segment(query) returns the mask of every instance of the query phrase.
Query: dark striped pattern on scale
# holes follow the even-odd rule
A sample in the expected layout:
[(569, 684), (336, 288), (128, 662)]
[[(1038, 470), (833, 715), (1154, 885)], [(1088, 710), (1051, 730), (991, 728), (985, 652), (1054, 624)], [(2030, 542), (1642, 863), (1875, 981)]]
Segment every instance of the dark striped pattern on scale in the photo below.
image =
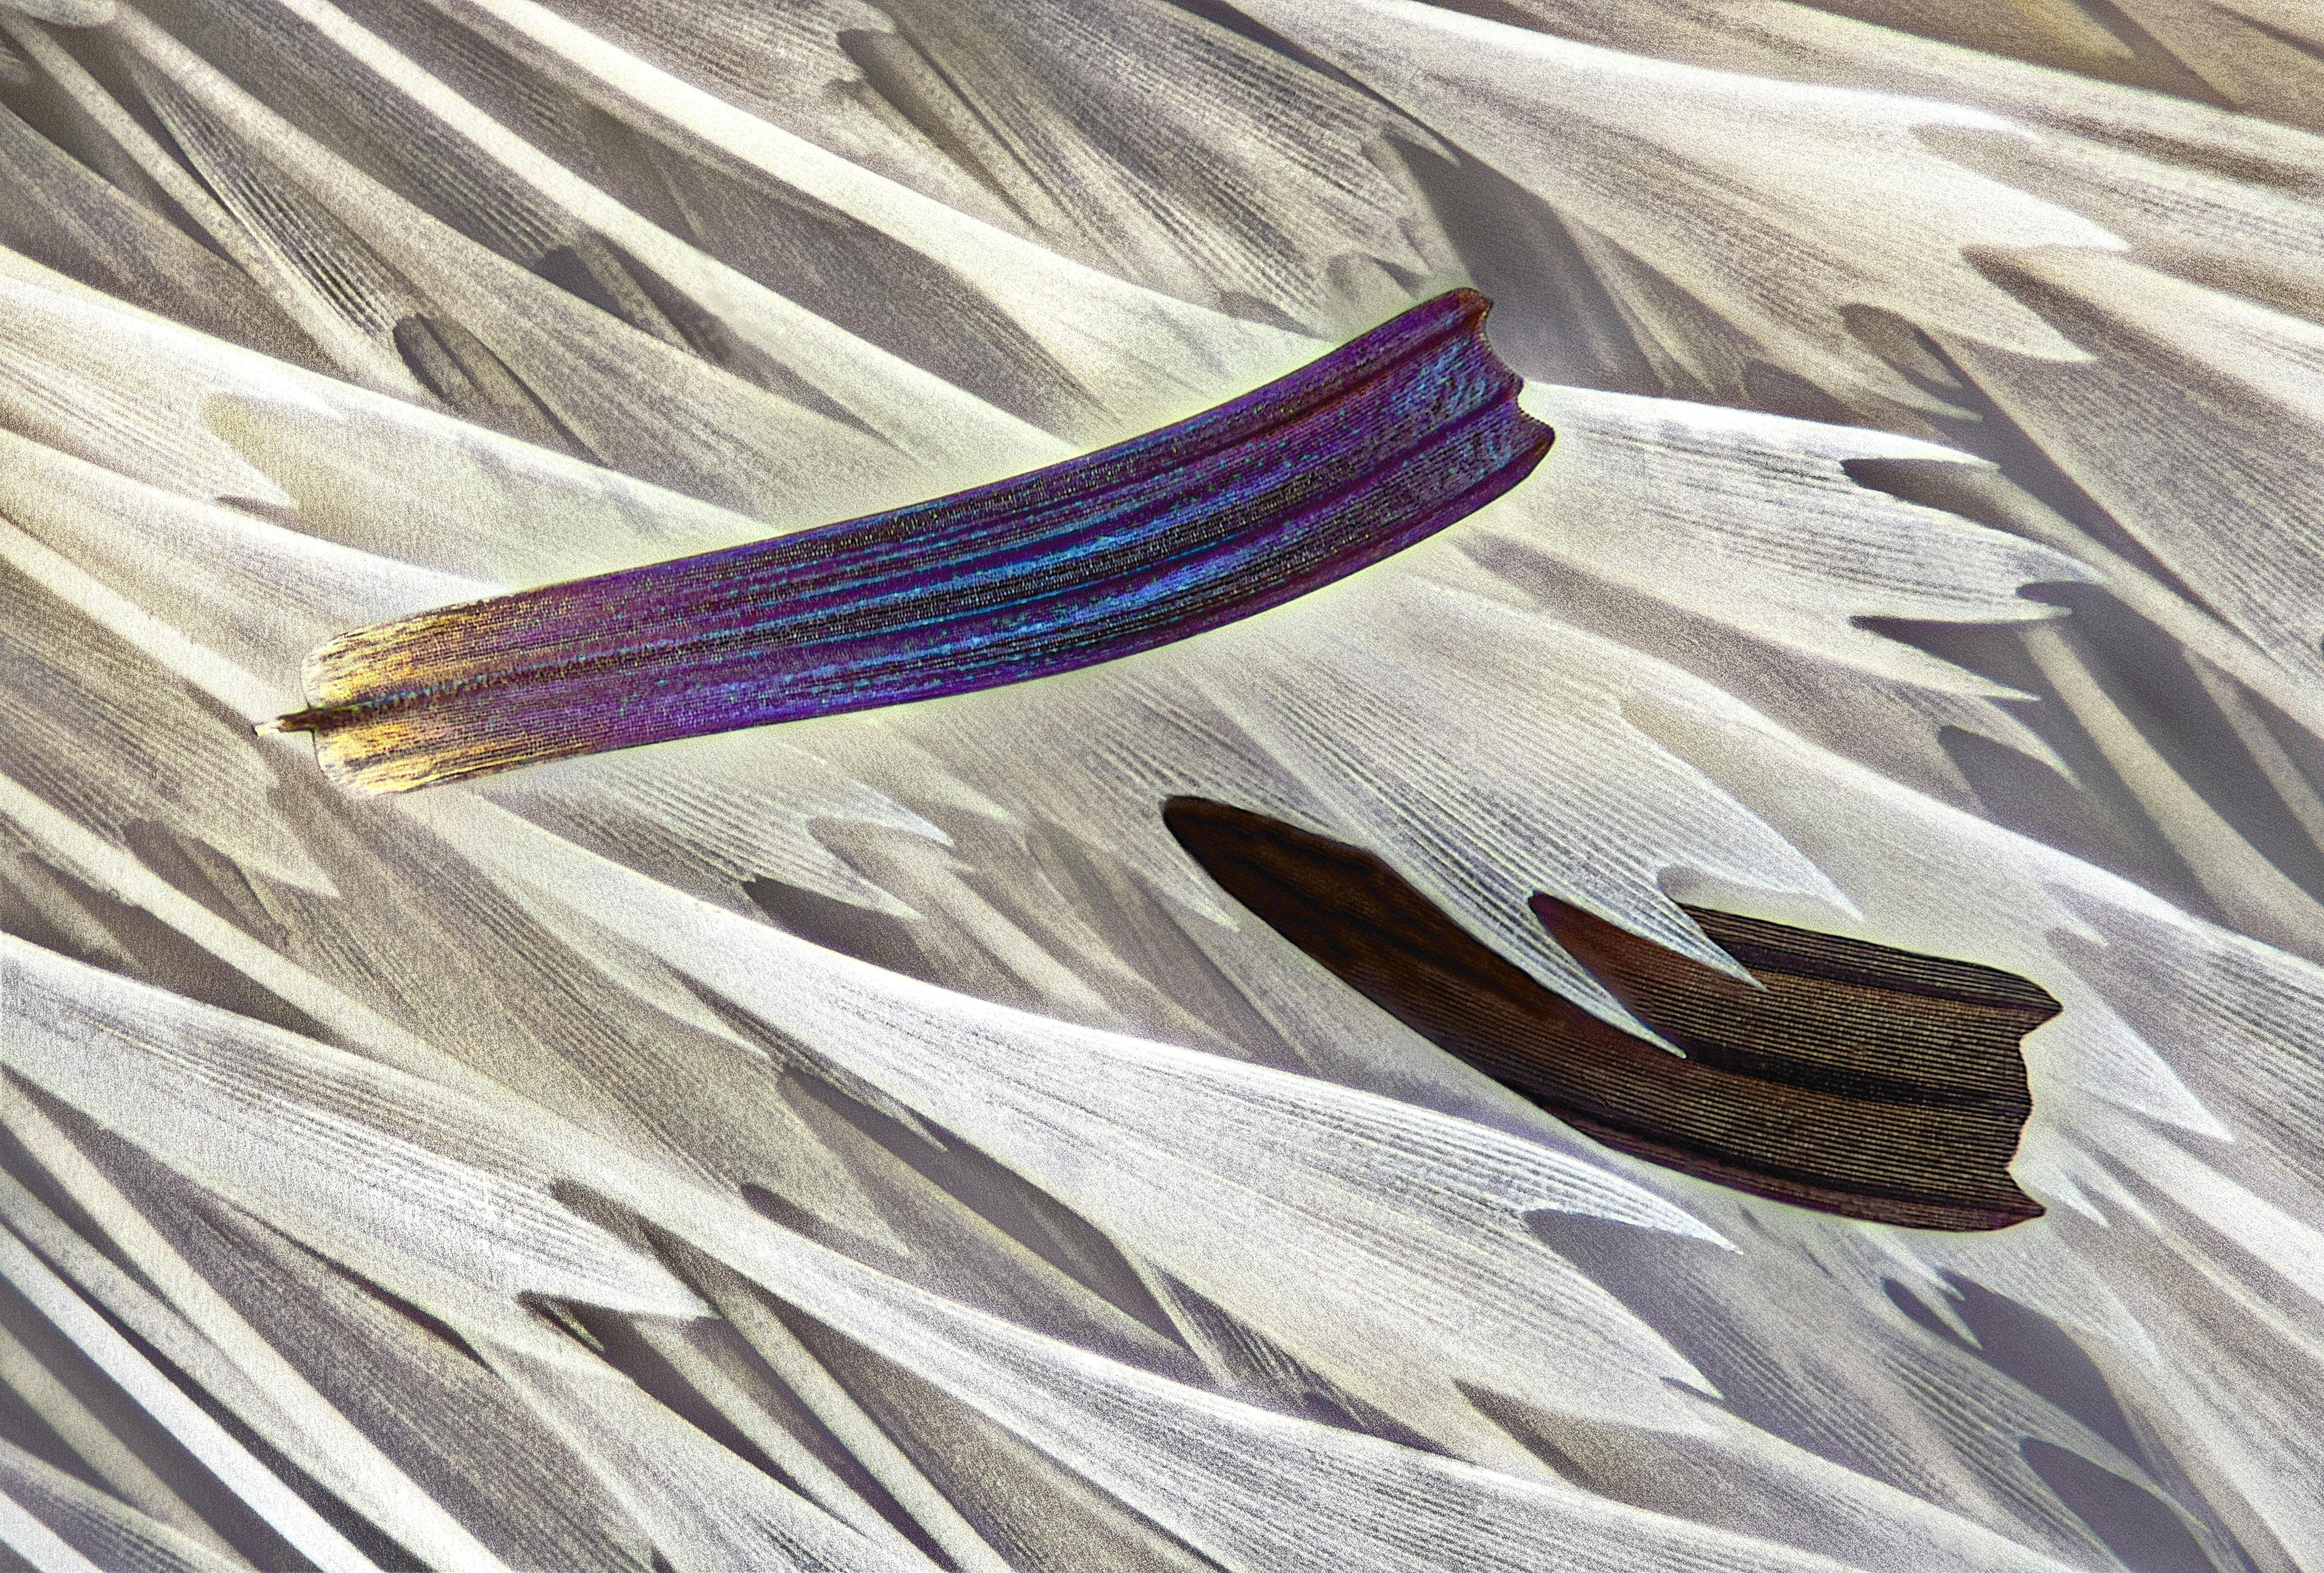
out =
[(1971, 1231), (2005, 1228), (2043, 1212), (2007, 1173), (2032, 1106), (2019, 1041), (2061, 1009), (2043, 989), (2009, 972), (1696, 906), (1685, 910), (1757, 980), (1756, 989), (1544, 896), (1533, 906), (1557, 939), (1650, 1026), (1685, 1052), (1683, 1059), (1605, 1023), (1542, 987), (1468, 934), (1375, 856), (1258, 814), (1196, 798), (1174, 798), (1164, 813), (1172, 833), (1228, 893), (1334, 974), (1426, 1038), (1609, 1146), (1706, 1180), (1822, 1211), (1912, 1227)]

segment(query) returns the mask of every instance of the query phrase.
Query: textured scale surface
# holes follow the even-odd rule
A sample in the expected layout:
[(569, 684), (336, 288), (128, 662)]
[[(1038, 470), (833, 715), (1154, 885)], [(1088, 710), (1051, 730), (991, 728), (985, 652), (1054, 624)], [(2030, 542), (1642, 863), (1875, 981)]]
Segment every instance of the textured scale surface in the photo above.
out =
[[(2288, 0), (0, 0), (0, 1572), (951, 1570), (964, 1572), (2285, 1573), (2324, 1565), (2324, 23)], [(833, 521), (876, 520), (920, 575), (829, 584), (826, 631), (862, 638), (881, 584), (955, 614), (945, 498), (1034, 529), (1015, 480), (1187, 437), (1382, 327), (1432, 312), (1518, 466), (1459, 520), (1376, 519), (1330, 580), (1275, 598), (1206, 560), (1247, 614), (1153, 643), (1085, 604), (1047, 653), (994, 646), (984, 687), (929, 650), (769, 726), (678, 738), (643, 705), (602, 735), (634, 745), (382, 796), (344, 789), (268, 719), (466, 682), (442, 642), (304, 661), (333, 636), (721, 564), (826, 573)], [(1259, 912), (1171, 833), (1171, 800), (1209, 802), (1393, 895), (1411, 923), (1334, 951), (1350, 905)], [(385, 749), (344, 769), (389, 786), (566, 751), (571, 713), (470, 756)], [(1850, 1102), (1804, 1191), (1777, 1086)], [(1535, 1055), (1520, 1078), (1452, 1040), (1489, 989)], [(1691, 1172), (1640, 1131), (1643, 1107), (1732, 1161)], [(1417, 1002), (1382, 983), (1388, 951), (1460, 987)], [(576, 601), (576, 635), (611, 653), (636, 632)], [(1882, 1131), (1938, 1131), (1904, 1184)]]
[(1186, 422), (1009, 483), (785, 538), (438, 612), (339, 636), (309, 658), (309, 707), (279, 722), (285, 731), (314, 731), (327, 770), (349, 786), (407, 788), (547, 759), (1006, 685), (1168, 644), (1298, 597), (1438, 532), (1524, 480), (1549, 446), (1552, 432), (1517, 409), (1517, 382), (1477, 336), (1486, 302), (1458, 290), (1408, 312), (1297, 373)]

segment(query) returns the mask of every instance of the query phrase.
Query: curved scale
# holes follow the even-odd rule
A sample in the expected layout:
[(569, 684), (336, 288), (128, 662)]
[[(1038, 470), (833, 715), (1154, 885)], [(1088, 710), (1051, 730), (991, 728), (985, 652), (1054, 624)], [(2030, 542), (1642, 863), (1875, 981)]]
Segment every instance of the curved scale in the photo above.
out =
[(1125, 656), (1246, 617), (1351, 574), (1447, 527), (1522, 480), (1549, 448), (1552, 432), (1517, 408), (1519, 382), (1482, 341), (1486, 299), (1463, 289), (1427, 301), (1299, 371), (1185, 422), (1025, 476), (911, 507), (752, 545), (423, 613), (346, 635), (317, 650), (307, 669), (311, 706), (276, 725), (317, 733), (323, 767), (337, 779), (373, 790), (401, 790), (552, 759), (999, 686)]

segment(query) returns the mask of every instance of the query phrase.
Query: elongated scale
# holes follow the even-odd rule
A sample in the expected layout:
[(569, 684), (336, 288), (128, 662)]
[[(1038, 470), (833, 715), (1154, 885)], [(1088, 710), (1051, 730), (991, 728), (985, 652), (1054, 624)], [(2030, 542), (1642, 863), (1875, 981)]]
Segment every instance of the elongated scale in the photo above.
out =
[(954, 496), (764, 542), (443, 609), (346, 634), (318, 649), (307, 667), (309, 707), (275, 724), (317, 734), (322, 765), (336, 779), (370, 790), (401, 790), (563, 757), (1000, 686), (1122, 657), (1250, 616), (1370, 566), (1451, 525), (1524, 479), (1547, 451), (1554, 434), (1517, 408), (1520, 380), (1496, 358), (1480, 334), (1489, 301), (1462, 289), (1422, 304), (1290, 375), (1188, 420), (1056, 466)]
[(1566, 903), (1537, 895), (1532, 906), (1563, 947), (1688, 1057), (1670, 1055), (1545, 989), (1468, 935), (1385, 864), (1363, 851), (1227, 805), (1179, 796), (1163, 809), (1170, 831), (1227, 892), (1337, 977), (1431, 1041), (1608, 1146), (1720, 1184), (1825, 1212), (1913, 1228), (1972, 1231), (2010, 1228), (2044, 1211), (2007, 1173), (2032, 1106), (2019, 1040), (2060, 1012), (2058, 1000), (2023, 977), (1994, 969), (1694, 906), (1688, 914), (1752, 972), (1749, 984), (1714, 971)]

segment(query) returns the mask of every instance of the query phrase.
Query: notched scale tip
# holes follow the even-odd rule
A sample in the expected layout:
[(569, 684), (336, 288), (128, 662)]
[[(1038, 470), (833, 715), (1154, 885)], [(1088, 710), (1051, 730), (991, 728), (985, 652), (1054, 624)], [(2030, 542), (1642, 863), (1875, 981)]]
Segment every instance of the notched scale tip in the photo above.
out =
[(1686, 912), (1748, 972), (1741, 981), (1545, 896), (1532, 904), (1554, 937), (1640, 1018), (1683, 1051), (1683, 1059), (1610, 1026), (1542, 986), (1466, 932), (1376, 856), (1253, 813), (1198, 798), (1173, 798), (1162, 812), (1173, 836), (1224, 890), (1307, 955), (1424, 1037), (1609, 1147), (1711, 1182), (1828, 1213), (1919, 1228), (1976, 1232), (2006, 1228), (2044, 1212), (2007, 1173), (2032, 1106), (2019, 1041), (2061, 1008), (2038, 985), (1999, 970), (1690, 906)]
[(1299, 371), (1182, 423), (1018, 478), (893, 511), (718, 552), (434, 611), (340, 636), (309, 658), (307, 708), (279, 719), (276, 731), (312, 732), (326, 772), (368, 791), (397, 791), (570, 756), (1001, 686), (1123, 657), (1242, 619), (1352, 574), (1446, 528), (1522, 481), (1548, 451), (1554, 433), (1517, 406), (1522, 381), (1495, 357), (1480, 333), (1489, 301), (1463, 289), (1421, 304)]

